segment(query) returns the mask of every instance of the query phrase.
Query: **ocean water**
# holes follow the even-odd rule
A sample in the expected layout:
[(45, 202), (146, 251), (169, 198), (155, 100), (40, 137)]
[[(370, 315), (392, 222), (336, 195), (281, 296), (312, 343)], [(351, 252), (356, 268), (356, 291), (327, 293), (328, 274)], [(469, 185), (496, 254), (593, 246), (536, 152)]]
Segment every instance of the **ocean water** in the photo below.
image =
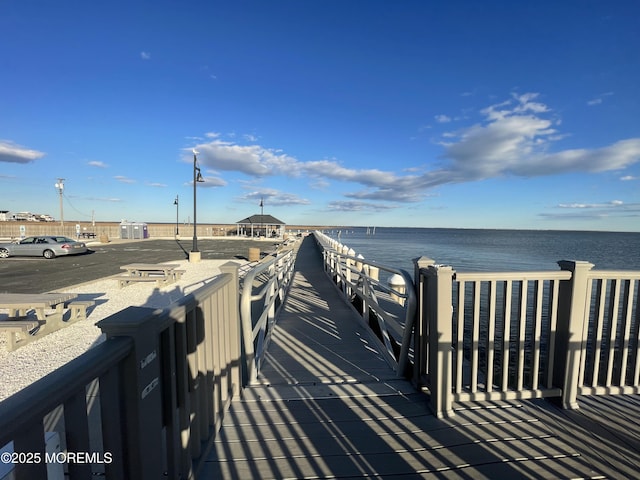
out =
[(355, 227), (338, 230), (326, 230), (326, 234), (346, 245), (369, 260), (413, 272), (413, 259), (422, 256), (429, 257), (439, 264), (451, 265), (456, 271), (513, 271), (558, 270), (557, 260), (584, 260), (593, 263), (598, 270), (640, 270), (640, 233), (565, 231), (540, 231), (518, 230), (409, 228), (376, 227), (375, 234), (371, 228)]

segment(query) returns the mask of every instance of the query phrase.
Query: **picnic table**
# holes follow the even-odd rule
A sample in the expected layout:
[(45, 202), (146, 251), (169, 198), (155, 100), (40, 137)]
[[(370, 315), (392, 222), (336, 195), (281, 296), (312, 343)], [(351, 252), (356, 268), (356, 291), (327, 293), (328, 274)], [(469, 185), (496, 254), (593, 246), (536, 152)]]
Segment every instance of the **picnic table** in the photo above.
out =
[[(58, 292), (58, 293), (27, 294), (7, 293), (0, 294), (0, 309), (8, 310), (8, 318), (0, 320), (0, 333), (7, 333), (7, 346), (10, 351), (31, 341), (36, 335), (40, 337), (45, 333), (51, 333), (74, 321), (86, 318), (86, 307), (93, 305), (93, 301), (72, 302), (78, 294)], [(65, 307), (70, 309), (71, 315), (68, 322), (64, 322)], [(28, 314), (35, 311), (35, 317)], [(16, 336), (20, 336), (20, 342)]]
[[(4, 293), (0, 295), (0, 309), (9, 309), (9, 317), (26, 316), (29, 311), (35, 311), (37, 319), (43, 321), (56, 316), (63, 316), (65, 303), (77, 297), (76, 293), (53, 293), (31, 294)], [(52, 313), (47, 315), (46, 310), (56, 310)]]
[(141, 282), (154, 282), (159, 286), (170, 284), (180, 279), (185, 270), (176, 270), (181, 265), (175, 264), (157, 264), (135, 263), (121, 266), (121, 270), (128, 272), (115, 278), (119, 281), (120, 289), (132, 283)]

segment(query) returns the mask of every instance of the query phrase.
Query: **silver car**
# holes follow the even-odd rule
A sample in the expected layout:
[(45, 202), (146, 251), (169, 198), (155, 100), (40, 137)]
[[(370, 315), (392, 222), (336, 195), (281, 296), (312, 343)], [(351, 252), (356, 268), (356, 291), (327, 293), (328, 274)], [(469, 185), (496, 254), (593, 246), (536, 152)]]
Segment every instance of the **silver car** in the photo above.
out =
[(85, 243), (76, 241), (64, 236), (34, 236), (28, 237), (16, 242), (0, 244), (0, 258), (6, 258), (10, 256), (42, 256), (48, 260), (57, 256), (79, 254), (87, 252), (87, 248)]

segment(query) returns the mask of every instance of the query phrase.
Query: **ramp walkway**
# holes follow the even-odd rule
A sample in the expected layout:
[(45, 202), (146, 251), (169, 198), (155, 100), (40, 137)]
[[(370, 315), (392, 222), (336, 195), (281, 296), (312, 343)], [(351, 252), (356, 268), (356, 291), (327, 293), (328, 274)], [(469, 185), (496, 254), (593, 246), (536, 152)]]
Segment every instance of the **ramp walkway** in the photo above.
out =
[(376, 348), (369, 330), (338, 294), (322, 267), (320, 254), (313, 238), (307, 236), (299, 249), (294, 280), (275, 328), (258, 384), (245, 389), (241, 398), (232, 403), (212, 449), (198, 474), (200, 479), (375, 478), (474, 478), (600, 478), (601, 473), (568, 442), (558, 436), (536, 416), (535, 406), (514, 402), (490, 402), (456, 408), (456, 415), (449, 419), (438, 419), (429, 411), (427, 395), (416, 391), (408, 381), (397, 378)]

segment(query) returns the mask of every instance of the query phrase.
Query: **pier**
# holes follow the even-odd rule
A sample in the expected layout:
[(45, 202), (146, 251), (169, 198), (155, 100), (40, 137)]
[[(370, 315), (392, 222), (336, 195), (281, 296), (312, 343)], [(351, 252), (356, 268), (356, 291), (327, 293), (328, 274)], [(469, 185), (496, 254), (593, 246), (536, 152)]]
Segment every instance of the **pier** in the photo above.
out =
[[(548, 277), (530, 272), (522, 278), (462, 275), (424, 259), (416, 262), (415, 283), (396, 290), (377, 280), (384, 266), (362, 260), (317, 236), (308, 236), (296, 248), (267, 261), (241, 283), (230, 265), (214, 283), (163, 312), (133, 309), (101, 322), (109, 340), (59, 371), (0, 404), (0, 446), (13, 440), (16, 451), (44, 451), (45, 415), (59, 404), (75, 415), (65, 419), (67, 449), (78, 451), (100, 448), (115, 459), (99, 471), (108, 478), (363, 478), (634, 478), (640, 466), (640, 419), (637, 287), (639, 272), (618, 273), (580, 296), (579, 275), (590, 276), (588, 265), (578, 264), (578, 282), (571, 266)], [(595, 310), (595, 341), (583, 327), (571, 323), (578, 305), (589, 319)], [(16, 465), (16, 478), (43, 478), (43, 465)], [(522, 314), (513, 321), (526, 326), (514, 336), (504, 332), (512, 311)], [(85, 478), (92, 466), (69, 466), (69, 478)], [(584, 343), (599, 353), (582, 353), (575, 345)], [(96, 406), (96, 387), (88, 397), (87, 386), (98, 383), (99, 401)], [(593, 296), (597, 302), (593, 309), (584, 303)], [(101, 447), (88, 439), (98, 434)], [(577, 329), (586, 340), (576, 341)], [(390, 274), (408, 275), (388, 268)]]

